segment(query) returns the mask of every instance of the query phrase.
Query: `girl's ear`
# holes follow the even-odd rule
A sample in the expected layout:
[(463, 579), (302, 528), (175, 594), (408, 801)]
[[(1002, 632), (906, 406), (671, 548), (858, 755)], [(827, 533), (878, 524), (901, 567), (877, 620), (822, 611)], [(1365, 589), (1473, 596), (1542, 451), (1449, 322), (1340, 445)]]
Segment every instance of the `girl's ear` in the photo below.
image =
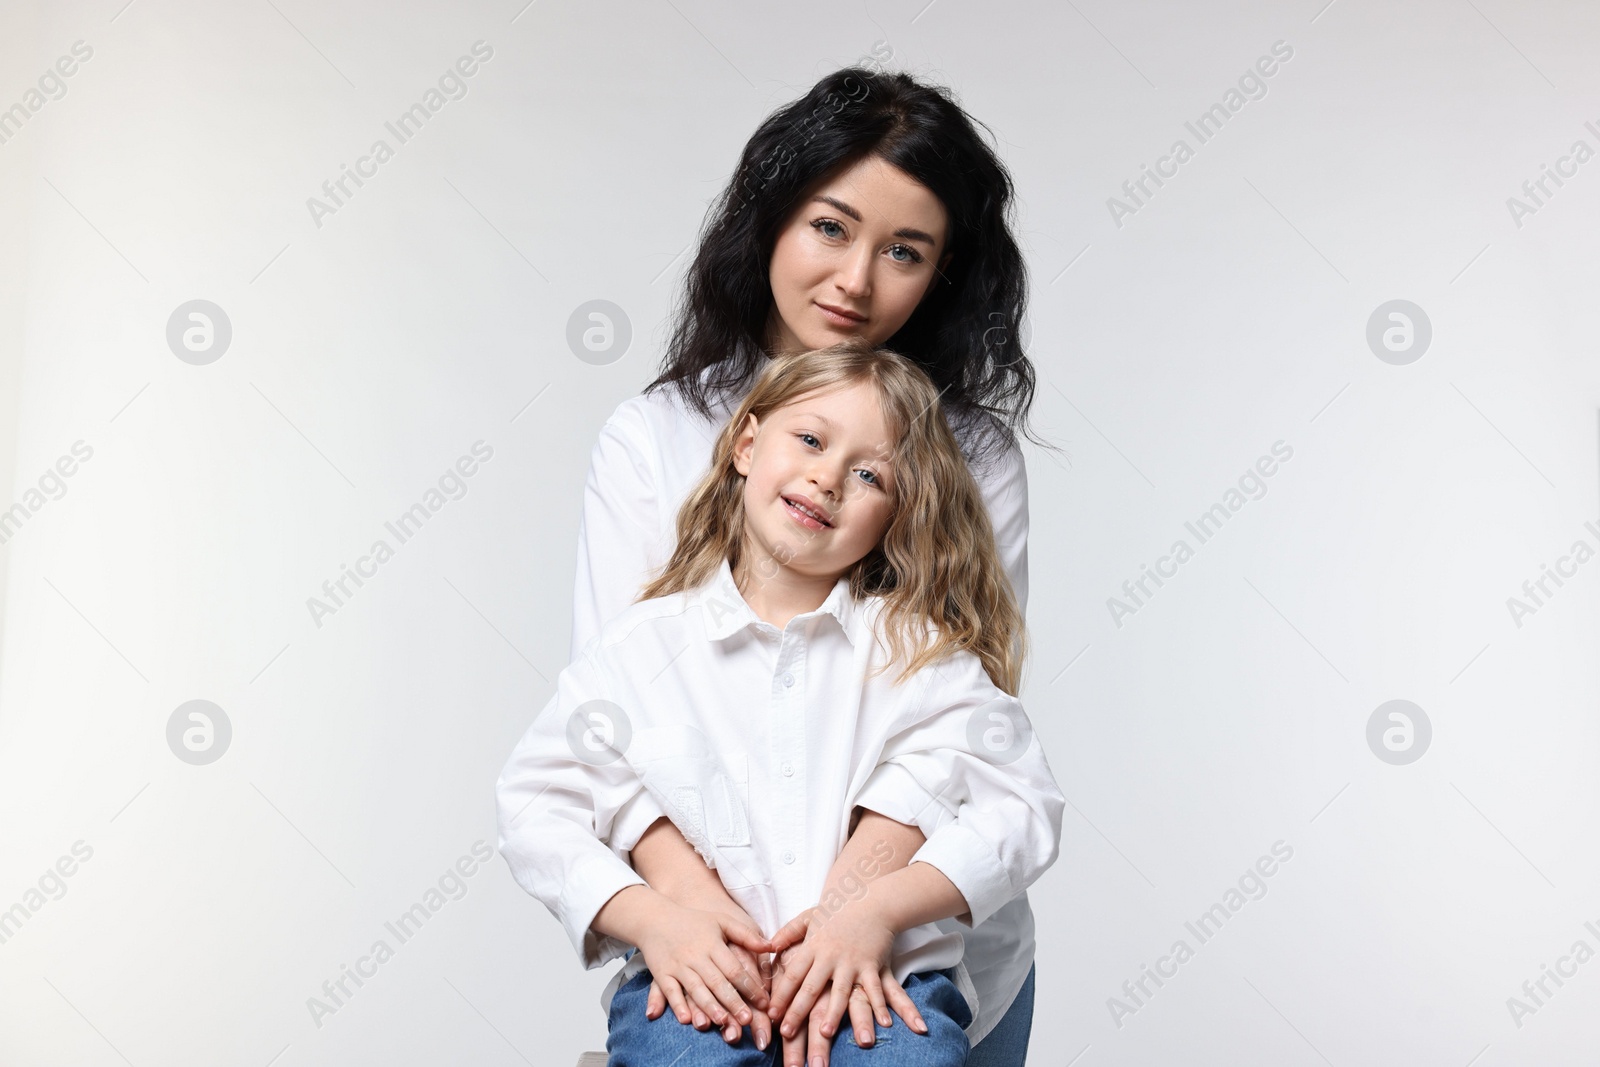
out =
[(759, 426), (758, 420), (754, 414), (750, 414), (735, 440), (732, 457), (735, 468), (740, 475), (748, 477), (751, 466), (751, 459), (755, 437)]

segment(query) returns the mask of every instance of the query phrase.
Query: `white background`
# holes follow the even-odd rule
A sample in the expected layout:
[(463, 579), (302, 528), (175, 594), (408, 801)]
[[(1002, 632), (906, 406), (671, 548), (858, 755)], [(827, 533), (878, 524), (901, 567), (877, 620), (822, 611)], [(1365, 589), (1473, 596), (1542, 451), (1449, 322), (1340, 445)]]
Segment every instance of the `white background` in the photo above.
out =
[[(1033, 660), (1024, 697), (1069, 802), (1060, 861), (1032, 891), (1041, 940), (1032, 1064), (1571, 1064), (1592, 1062), (1600, 962), (1589, 962), (1518, 1026), (1506, 1002), (1599, 922), (1595, 560), (1517, 627), (1505, 603), (1597, 518), (1596, 160), (1517, 226), (1505, 202), (1600, 122), (1600, 8), (1561, 1), (984, 4), (961, 0), (758, 6), (695, 1), (404, 4), (108, 2), (5, 6), (0, 32), (0, 107), (10, 107), (79, 39), (94, 54), (0, 151), (0, 508), (11, 506), (79, 439), (94, 455), (0, 550), (5, 606), (0, 683), (0, 908), (11, 908), (80, 839), (94, 854), (0, 950), (3, 1064), (567, 1064), (604, 1042), (603, 971), (583, 972), (555, 922), (492, 860), (320, 1028), (306, 1005), (478, 840), (494, 843), (492, 781), (565, 661), (579, 498), (591, 444), (609, 411), (653, 377), (668, 313), (704, 212), (758, 121), (831, 69), (888, 46), (892, 65), (953, 86), (1014, 172), (1030, 276), (1036, 424), (1062, 451), (1030, 449)], [(1115, 625), (1106, 603), (1280, 439), (1294, 456), (1137, 614)], [(494, 456), (338, 613), (315, 624), (306, 603), (480, 439)], [(305, 204), (480, 39), (494, 57), (334, 215), (315, 224)], [(1137, 214), (1115, 225), (1107, 203), (1281, 39), (1294, 56)], [(1416, 302), (1432, 320), (1432, 346), (1409, 366), (1381, 362), (1365, 342), (1367, 317), (1392, 298)], [(567, 317), (592, 298), (624, 308), (634, 342), (612, 365), (580, 362), (565, 343)], [(1416, 701), (1434, 727), (1422, 759), (1392, 767), (1367, 747), (1367, 719), (1388, 699)], [(167, 719), (192, 698), (222, 706), (234, 737), (218, 762), (191, 767), (167, 747)], [(232, 346), (210, 366), (179, 361), (164, 336), (175, 307), (213, 300), (232, 321)], [(1294, 855), (1203, 947), (1184, 930), (1280, 839)], [(1182, 936), (1197, 953), (1119, 1028), (1107, 1001)]]

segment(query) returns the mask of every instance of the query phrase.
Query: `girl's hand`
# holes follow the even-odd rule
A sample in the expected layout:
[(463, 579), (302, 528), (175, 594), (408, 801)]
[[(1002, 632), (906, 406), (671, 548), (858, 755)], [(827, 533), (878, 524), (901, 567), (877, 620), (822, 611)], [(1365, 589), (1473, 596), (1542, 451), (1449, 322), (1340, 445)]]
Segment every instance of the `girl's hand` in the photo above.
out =
[[(727, 976), (753, 1006), (750, 1025), (757, 1048), (764, 1051), (770, 1044), (773, 1028), (770, 1018), (763, 1009), (767, 1005), (773, 969), (771, 956), (757, 957), (740, 945), (731, 944), (727, 947), (739, 961), (744, 969), (738, 976)], [(647, 1018), (654, 1020), (662, 1015), (669, 1001), (658, 982), (652, 981), (647, 999), (646, 1012)], [(706, 1031), (713, 1022), (698, 1005), (690, 1003), (690, 1018), (675, 1010), (680, 1023), (692, 1023), (697, 1030)], [(722, 1025), (722, 1036), (729, 1045), (737, 1044), (742, 1034), (742, 1029), (733, 1018)], [(745, 972), (760, 974), (760, 983), (752, 991), (745, 983)]]
[[(630, 860), (649, 885), (671, 901), (688, 908), (725, 914), (748, 926), (756, 925), (745, 910), (732, 898), (720, 880), (667, 817), (657, 818), (631, 851)], [(771, 1021), (763, 1010), (767, 1005), (772, 966), (769, 958), (760, 960), (740, 945), (728, 945), (741, 966), (737, 972), (723, 972), (754, 1009), (751, 1025), (758, 1047), (764, 1050), (771, 1040)], [(690, 1001), (686, 1017), (683, 1003), (673, 1005), (680, 1023), (691, 1023), (702, 1032), (713, 1024), (706, 1008)], [(667, 997), (659, 981), (652, 981), (646, 1004), (647, 1019), (658, 1019), (667, 1005)], [(734, 1018), (723, 1024), (723, 1037), (731, 1044), (736, 1044), (742, 1031)], [(761, 982), (753, 985), (747, 977), (758, 973)]]
[[(742, 987), (760, 1004), (766, 999), (759, 966), (748, 970), (745, 962), (754, 960), (750, 954), (771, 951), (771, 946), (753, 922), (722, 913), (703, 911), (666, 902), (659, 920), (651, 923), (636, 940), (652, 976), (682, 1024), (695, 1020), (690, 1001), (720, 1028), (753, 1024), (755, 1015), (739, 993)], [(743, 961), (735, 952), (735, 947), (747, 950)]]
[[(876, 1037), (872, 1024), (891, 1026), (890, 1005), (915, 1032), (928, 1033), (926, 1023), (889, 968), (895, 931), (867, 897), (850, 903), (830, 914), (813, 907), (802, 913), (773, 936), (773, 951), (779, 952), (768, 1013), (774, 1019), (781, 1019), (780, 1030), (787, 1041), (796, 1038), (810, 1016), (813, 1043), (820, 1036), (824, 1055), (848, 1006), (858, 1044), (870, 1046)], [(865, 1002), (858, 1007), (852, 1003), (858, 985)]]

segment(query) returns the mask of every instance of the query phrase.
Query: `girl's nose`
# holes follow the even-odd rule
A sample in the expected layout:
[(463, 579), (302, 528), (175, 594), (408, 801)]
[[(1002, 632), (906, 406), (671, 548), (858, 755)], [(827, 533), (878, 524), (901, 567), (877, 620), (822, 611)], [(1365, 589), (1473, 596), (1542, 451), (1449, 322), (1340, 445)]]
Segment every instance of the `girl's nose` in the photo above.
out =
[(825, 464), (820, 464), (811, 471), (811, 479), (819, 492), (830, 498), (830, 504), (837, 500), (839, 496), (842, 477), (832, 466)]

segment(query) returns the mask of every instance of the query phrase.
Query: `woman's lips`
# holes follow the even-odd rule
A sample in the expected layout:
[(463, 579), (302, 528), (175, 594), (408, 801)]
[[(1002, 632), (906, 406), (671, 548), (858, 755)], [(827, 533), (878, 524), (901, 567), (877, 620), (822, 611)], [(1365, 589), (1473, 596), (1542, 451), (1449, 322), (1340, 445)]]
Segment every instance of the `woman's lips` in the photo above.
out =
[(832, 325), (843, 328), (856, 328), (866, 321), (865, 316), (849, 313), (847, 309), (838, 309), (818, 302), (817, 306), (825, 319)]

